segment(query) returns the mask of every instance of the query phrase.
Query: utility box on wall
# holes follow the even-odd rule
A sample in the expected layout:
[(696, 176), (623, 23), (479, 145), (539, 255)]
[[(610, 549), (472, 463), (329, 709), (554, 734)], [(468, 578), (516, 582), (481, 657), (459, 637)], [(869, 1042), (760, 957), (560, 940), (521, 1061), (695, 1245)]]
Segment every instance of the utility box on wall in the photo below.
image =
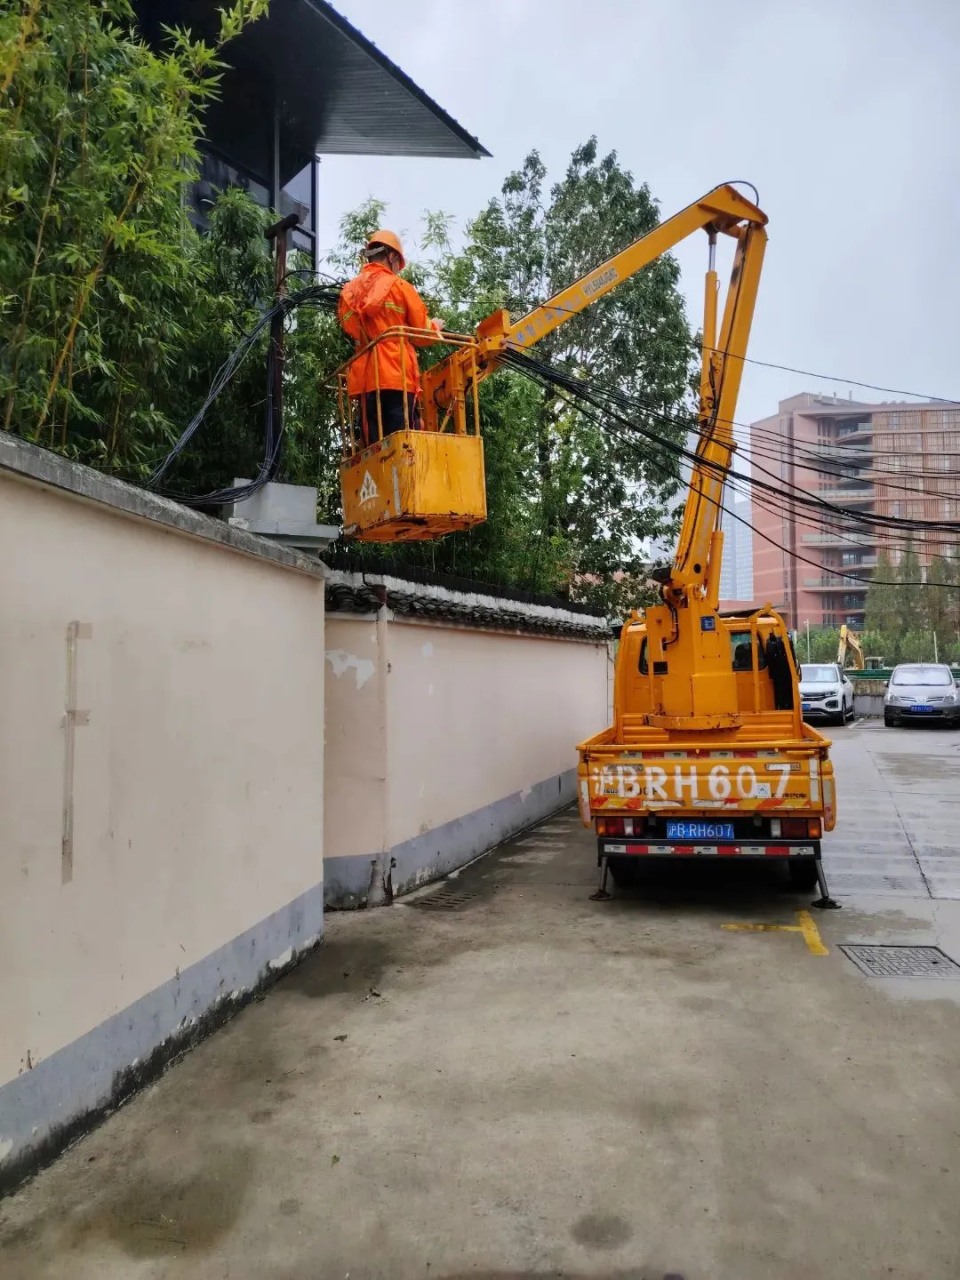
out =
[[(264, 536), (306, 552), (323, 550), (340, 536), (340, 530), (335, 526), (318, 524), (317, 519), (318, 490), (314, 487), (268, 482), (248, 498), (225, 507), (224, 514), (230, 525)], [(234, 488), (248, 485), (250, 480), (234, 479)]]

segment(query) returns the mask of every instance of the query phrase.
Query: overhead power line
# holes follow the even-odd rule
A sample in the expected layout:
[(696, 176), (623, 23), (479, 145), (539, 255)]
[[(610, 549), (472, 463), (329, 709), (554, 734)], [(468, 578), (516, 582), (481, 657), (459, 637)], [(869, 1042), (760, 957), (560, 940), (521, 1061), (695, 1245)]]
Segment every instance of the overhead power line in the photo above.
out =
[[(948, 404), (958, 404), (957, 400), (929, 394), (888, 387), (837, 375), (826, 374), (755, 358), (724, 353), (730, 359), (737, 359), (749, 364), (793, 373), (801, 376), (863, 388), (890, 394), (903, 395), (927, 401)], [(718, 348), (706, 347), (701, 343), (701, 348), (720, 353)], [(858, 407), (854, 401), (852, 408)]]
[[(637, 434), (674, 457), (711, 470), (725, 482), (730, 481), (758, 490), (783, 504), (784, 496), (780, 488), (708, 462), (700, 456), (705, 437), (700, 438), (696, 452), (654, 433), (620, 411), (630, 405), (630, 397), (564, 373), (533, 359), (524, 352), (509, 349), (503, 362), (544, 386), (552, 386), (569, 403), (602, 428)], [(784, 547), (743, 517), (731, 512), (733, 517), (798, 561), (862, 587), (874, 582), (879, 585), (938, 586), (942, 584), (884, 582), (873, 578), (868, 580), (844, 568), (823, 564)], [(892, 517), (873, 517), (883, 524), (915, 531), (935, 529), (960, 536), (960, 522), (935, 522), (902, 520)], [(786, 501), (827, 509), (833, 515), (864, 519), (864, 514), (816, 501), (799, 492)], [(691, 426), (688, 421), (642, 406), (640, 414), (681, 429)], [(670, 479), (676, 479), (674, 472), (645, 452), (645, 463)]]

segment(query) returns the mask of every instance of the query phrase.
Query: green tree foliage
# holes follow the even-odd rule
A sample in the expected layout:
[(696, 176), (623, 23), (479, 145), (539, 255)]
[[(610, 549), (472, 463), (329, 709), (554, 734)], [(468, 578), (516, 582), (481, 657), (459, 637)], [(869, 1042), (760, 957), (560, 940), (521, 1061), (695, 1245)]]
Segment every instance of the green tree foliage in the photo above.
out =
[(216, 333), (233, 342), (230, 319), (244, 304), (244, 288), (233, 303), (235, 279), (230, 281), (228, 309), (209, 308), (209, 288), (219, 269), (205, 245), (201, 250), (185, 214), (184, 191), (193, 176), (204, 105), (217, 90), (222, 45), (265, 11), (269, 0), (241, 0), (222, 8), (220, 40), (210, 44), (172, 30), (165, 51), (152, 51), (137, 35), (129, 1), (28, 0), (0, 18), (0, 398), (3, 427), (130, 477), (148, 472), (177, 433), (171, 418), (192, 371), (205, 378), (204, 356), (218, 357)]
[(889, 647), (889, 636), (885, 633), (874, 630), (865, 629), (861, 637), (861, 643), (865, 657), (878, 657), (883, 662), (887, 662), (891, 651)]
[(919, 559), (912, 542), (908, 541), (898, 564), (895, 579), (897, 584), (894, 591), (896, 629), (903, 634), (924, 627), (923, 607), (925, 602), (923, 587), (919, 585), (923, 577)]
[(949, 567), (940, 555), (936, 555), (932, 559), (925, 576), (926, 585), (923, 589), (920, 599), (922, 619), (925, 627), (944, 638), (949, 632), (949, 608), (950, 602), (948, 592), (945, 588), (949, 580)]
[[(613, 153), (600, 157), (595, 137), (574, 151), (563, 179), (547, 191), (545, 169), (536, 151), (504, 183), (501, 194), (469, 226), (465, 248), (442, 261), (437, 280), (447, 291), (450, 323), (470, 324), (500, 305), (518, 317), (659, 224), (659, 213), (647, 185), (638, 185)], [(525, 444), (539, 496), (537, 544), (568, 565), (569, 576), (588, 575), (610, 581), (615, 570), (637, 569), (643, 542), (671, 531), (670, 499), (678, 490), (676, 461), (665, 451), (607, 429), (570, 407), (561, 395), (542, 390)], [(642, 399), (651, 409), (644, 424), (669, 441), (681, 442), (690, 421), (689, 389), (694, 346), (678, 288), (679, 269), (668, 254), (538, 343), (535, 356), (563, 370)]]
[(897, 586), (887, 584), (896, 583), (896, 571), (885, 548), (880, 548), (876, 569), (866, 594), (865, 623), (867, 630), (884, 633), (894, 633), (898, 627), (897, 607)]
[[(835, 628), (811, 628), (809, 633), (810, 643), (810, 662), (836, 662), (839, 643), (839, 630)], [(800, 632), (797, 647), (801, 661), (808, 661), (807, 654), (806, 632)]]
[[(642, 566), (645, 543), (673, 532), (678, 466), (668, 451), (594, 422), (553, 392), (540, 389), (515, 373), (502, 371), (480, 387), (488, 483), (488, 524), (402, 556), (421, 555), (436, 568), (497, 575), (531, 589), (571, 592), (621, 609), (626, 599), (639, 604), (644, 581), (633, 576)], [(448, 220), (443, 214), (428, 215), (419, 258), (406, 271), (450, 329), (467, 332), (492, 311), (505, 307), (517, 318), (657, 225), (660, 217), (649, 189), (621, 167), (614, 152), (600, 158), (595, 138), (574, 152), (564, 178), (548, 190), (545, 169), (536, 151), (504, 183), (500, 194), (467, 226), (463, 246), (451, 247)], [(650, 408), (642, 423), (670, 442), (681, 442), (692, 420), (690, 388), (694, 347), (679, 291), (677, 262), (666, 255), (536, 345), (535, 356), (561, 369), (642, 399)], [(346, 267), (369, 230), (384, 218), (385, 206), (374, 201), (343, 220), (343, 243), (330, 261)]]
[[(172, 31), (163, 50), (150, 49), (138, 36), (130, 0), (24, 0), (0, 16), (0, 407), (4, 427), (116, 474), (140, 481), (154, 469), (198, 409), (217, 370), (257, 319), (273, 292), (263, 213), (239, 192), (224, 192), (211, 213), (209, 233), (198, 237), (186, 217), (185, 188), (194, 177), (205, 104), (215, 95), (226, 43), (266, 9), (268, 0), (239, 0), (223, 7), (220, 39), (210, 44)], [(530, 588), (635, 603), (645, 588), (640, 570), (645, 542), (670, 532), (678, 468), (666, 450), (604, 428), (514, 372), (502, 371), (481, 387), (490, 519), (472, 532), (396, 553), (430, 567)], [(453, 246), (444, 214), (428, 214), (418, 254), (406, 271), (449, 327), (464, 331), (498, 306), (521, 314), (658, 224), (652, 193), (592, 140), (576, 150), (562, 179), (550, 188), (539, 156), (533, 152)], [(672, 258), (664, 257), (546, 340), (536, 354), (564, 369), (645, 400), (648, 427), (679, 442), (690, 420), (693, 347)], [(280, 478), (319, 485), (321, 517), (339, 517), (339, 427), (330, 376), (350, 350), (333, 317), (302, 308), (288, 326), (285, 386), (286, 449)], [(177, 492), (203, 493), (256, 470), (262, 447), (266, 336), (250, 354), (167, 479)], [(353, 274), (363, 242), (387, 210), (372, 199), (346, 217), (331, 262), (339, 275)]]
[(941, 548), (942, 554), (935, 555), (924, 572), (914, 547), (908, 544), (898, 565), (892, 565), (885, 551), (880, 552), (875, 577), (867, 592), (865, 652), (882, 655), (888, 666), (900, 661), (931, 661), (936, 651), (941, 660), (960, 661), (960, 560), (949, 547)]

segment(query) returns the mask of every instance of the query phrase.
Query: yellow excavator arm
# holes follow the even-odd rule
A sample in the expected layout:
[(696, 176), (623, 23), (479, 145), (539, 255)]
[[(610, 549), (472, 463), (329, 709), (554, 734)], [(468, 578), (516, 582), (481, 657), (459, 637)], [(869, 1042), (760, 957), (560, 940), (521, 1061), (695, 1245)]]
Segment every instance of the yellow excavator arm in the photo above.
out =
[(840, 629), (837, 663), (841, 670), (844, 669), (848, 650), (854, 654), (854, 668), (862, 671), (865, 667), (864, 653), (858, 635), (843, 624)]

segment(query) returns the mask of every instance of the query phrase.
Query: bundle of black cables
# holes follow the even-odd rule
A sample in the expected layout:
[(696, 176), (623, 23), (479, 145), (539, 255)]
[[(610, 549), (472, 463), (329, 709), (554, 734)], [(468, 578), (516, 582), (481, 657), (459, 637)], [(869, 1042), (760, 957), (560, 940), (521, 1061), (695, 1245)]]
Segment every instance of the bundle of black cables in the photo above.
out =
[(343, 282), (325, 280), (283, 296), (261, 315), (218, 371), (203, 403), (165, 459), (147, 480), (147, 487), (186, 506), (210, 507), (235, 503), (249, 497), (276, 475), (283, 429), (278, 429), (272, 390), (275, 384), (277, 344), (271, 341), (268, 351), (266, 419), (263, 456), (256, 477), (247, 484), (215, 490), (203, 495), (184, 494), (162, 487), (165, 477), (203, 422), (207, 412), (233, 377), (266, 328), (285, 324), (287, 316), (299, 307), (312, 306), (324, 311), (335, 312)]

